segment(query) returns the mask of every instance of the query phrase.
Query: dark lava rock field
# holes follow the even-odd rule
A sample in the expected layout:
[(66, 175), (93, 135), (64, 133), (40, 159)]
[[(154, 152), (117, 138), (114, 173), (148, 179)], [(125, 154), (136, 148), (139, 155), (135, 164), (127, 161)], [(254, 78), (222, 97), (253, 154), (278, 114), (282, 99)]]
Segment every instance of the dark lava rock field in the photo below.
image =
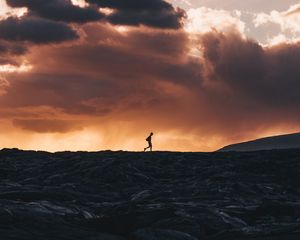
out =
[(5, 149), (0, 152), (0, 240), (9, 240), (146, 240), (244, 240), (248, 239), (263, 240), (300, 240), (300, 150), (279, 150), (242, 153), (235, 152), (221, 153), (181, 153), (159, 152), (146, 153), (114, 152), (107, 151), (91, 153), (81, 152), (63, 152), (54, 154), (45, 152), (21, 151), (14, 149)]

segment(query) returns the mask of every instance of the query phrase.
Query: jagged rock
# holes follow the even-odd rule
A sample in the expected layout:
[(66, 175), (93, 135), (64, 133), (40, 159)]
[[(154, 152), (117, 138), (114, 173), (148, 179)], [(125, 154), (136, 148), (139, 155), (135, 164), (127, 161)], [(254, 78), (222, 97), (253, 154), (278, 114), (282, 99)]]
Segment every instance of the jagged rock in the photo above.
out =
[(90, 237), (85, 240), (126, 240), (122, 237), (117, 236), (106, 234), (97, 234), (97, 236)]
[(198, 239), (193, 237), (190, 235), (189, 234), (177, 231), (164, 229), (156, 229), (146, 228), (144, 229), (140, 229), (135, 232), (134, 233), (133, 235), (136, 240), (198, 240)]
[(142, 191), (136, 194), (132, 195), (131, 200), (134, 201), (141, 201), (146, 199), (152, 196), (153, 194), (152, 195), (151, 191), (147, 190), (143, 190), (145, 191)]
[(245, 240), (251, 238), (258, 240), (299, 240), (300, 233), (300, 149), (253, 152), (207, 153), (181, 153), (159, 152), (145, 153), (113, 152), (109, 151), (89, 153), (83, 152), (66, 152), (54, 153), (27, 151), (22, 151), (15, 149), (0, 150), (0, 239), (9, 240), (121, 240), (176, 239), (235, 240)]

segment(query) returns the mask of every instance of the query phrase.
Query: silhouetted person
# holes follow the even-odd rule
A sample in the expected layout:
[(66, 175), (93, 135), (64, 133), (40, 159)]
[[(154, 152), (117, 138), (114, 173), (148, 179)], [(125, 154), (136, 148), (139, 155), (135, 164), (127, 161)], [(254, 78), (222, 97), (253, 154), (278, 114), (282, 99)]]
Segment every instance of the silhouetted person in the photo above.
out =
[(150, 149), (151, 152), (152, 150), (152, 138), (153, 134), (151, 131), (150, 135), (146, 138), (146, 140), (148, 143), (148, 147), (144, 148), (144, 151), (147, 151), (145, 150)]

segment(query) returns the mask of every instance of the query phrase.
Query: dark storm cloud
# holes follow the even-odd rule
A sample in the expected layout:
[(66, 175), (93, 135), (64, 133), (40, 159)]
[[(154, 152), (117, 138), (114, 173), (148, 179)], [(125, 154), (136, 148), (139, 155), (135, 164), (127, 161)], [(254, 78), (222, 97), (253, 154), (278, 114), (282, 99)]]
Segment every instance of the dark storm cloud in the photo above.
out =
[[(15, 104), (11, 106), (26, 105), (50, 105), (54, 107), (62, 107), (66, 112), (94, 114), (102, 113), (109, 114), (123, 99), (132, 98), (132, 93), (137, 91), (141, 95), (146, 95), (145, 99), (157, 99), (161, 101), (165, 101), (158, 92), (160, 84), (173, 84), (192, 92), (194, 97), (198, 95), (202, 111), (209, 115), (210, 109), (217, 109), (214, 114), (220, 114), (220, 122), (227, 118), (235, 119), (239, 117), (239, 113), (244, 112), (245, 118), (257, 114), (247, 110), (245, 106), (260, 110), (267, 108), (273, 108), (283, 110), (300, 107), (300, 95), (298, 94), (300, 70), (298, 66), (300, 59), (300, 44), (283, 45), (266, 48), (261, 47), (257, 42), (242, 37), (237, 33), (222, 34), (218, 32), (214, 32), (201, 36), (200, 43), (203, 54), (203, 59), (189, 57), (189, 41), (184, 32), (147, 31), (143, 33), (139, 31), (133, 31), (123, 35), (107, 27), (95, 25), (85, 26), (88, 43), (74, 46), (46, 47), (35, 53), (29, 62), (36, 66), (34, 71), (22, 76), (26, 81), (13, 80), (12, 87), (15, 91), (3, 96), (1, 101)], [(41, 54), (48, 57), (41, 63), (39, 58)], [(223, 115), (222, 109), (226, 109), (229, 115)], [(198, 108), (198, 103), (193, 101), (194, 109)], [(30, 95), (18, 94), (23, 91)], [(197, 120), (196, 110), (193, 114)]]
[(70, 0), (46, 0), (48, 1), (42, 0), (6, 0), (9, 6), (14, 7), (27, 7), (31, 14), (39, 16), (45, 18), (58, 21), (73, 22), (82, 23), (92, 21), (96, 21), (102, 18), (104, 16), (98, 11), (97, 7), (92, 6), (90, 7), (82, 8), (78, 6), (73, 5)]
[(177, 29), (182, 26), (182, 21), (185, 17), (185, 13), (184, 10), (178, 8), (176, 9), (169, 3), (165, 1), (161, 0), (128, 0), (124, 1), (110, 0), (87, 0), (91, 3), (96, 4), (100, 7), (113, 9), (116, 10), (105, 19), (114, 24), (127, 25), (145, 25), (153, 27), (162, 28), (170, 28)]
[(21, 44), (17, 43), (13, 43), (6, 41), (1, 41), (0, 39), (0, 65), (8, 65), (19, 66), (21, 63), (20, 57), (28, 52), (28, 51), (27, 47)]
[(72, 121), (56, 119), (14, 119), (13, 122), (14, 126), (26, 130), (39, 133), (66, 133), (68, 132), (82, 130), (82, 127), (77, 126), (77, 124)]
[(109, 8), (125, 10), (134, 10), (138, 11), (147, 10), (151, 10), (158, 11), (163, 9), (170, 10), (174, 9), (170, 6), (172, 5), (163, 0), (150, 0), (152, 1), (146, 0), (122, 0), (124, 1), (116, 0), (87, 0), (87, 3), (88, 2), (96, 4), (101, 7), (105, 7)]
[[(107, 21), (113, 24), (120, 25), (133, 25), (131, 26), (145, 25), (158, 28), (166, 28), (177, 29), (181, 27), (183, 19), (186, 17), (184, 10), (178, 8), (176, 9), (169, 3), (163, 0), (125, 0), (120, 1), (110, 0), (88, 0), (88, 2), (92, 4), (88, 7), (81, 7), (73, 5), (70, 0), (53, 0), (49, 1), (39, 0), (7, 0), (8, 5), (12, 7), (27, 7), (29, 10), (29, 15), (37, 16), (57, 21), (82, 23), (100, 20)], [(113, 13), (106, 16), (99, 11), (98, 7), (115, 9)]]
[(20, 44), (17, 44), (4, 41), (0, 41), (0, 56), (5, 55), (22, 55), (26, 53), (27, 52), (27, 48), (24, 46)]
[[(253, 40), (244, 37), (234, 32), (224, 34), (216, 31), (200, 36), (198, 46), (192, 45), (189, 36), (183, 31), (170, 31), (145, 28), (133, 29), (121, 34), (111, 24), (91, 23), (82, 27), (86, 35), (85, 41), (72, 45), (44, 45), (35, 47), (25, 56), (34, 69), (25, 73), (12, 73), (5, 76), (11, 85), (0, 99), (0, 108), (27, 109), (47, 106), (58, 113), (52, 119), (64, 119), (63, 116), (71, 117), (80, 122), (80, 117), (84, 116), (91, 119), (106, 118), (113, 125), (123, 121), (142, 127), (150, 125), (162, 132), (179, 131), (187, 135), (190, 133), (198, 139), (226, 139), (227, 143), (255, 137), (263, 131), (273, 129), (279, 126), (300, 124), (300, 96), (298, 92), (300, 85), (300, 44), (282, 44), (277, 46), (263, 47)], [(201, 56), (195, 58), (190, 55), (190, 49), (196, 47), (201, 51)], [(21, 126), (33, 125), (23, 121), (17, 126)], [(41, 122), (43, 129), (47, 129), (48, 122)], [(37, 119), (49, 119), (41, 113)], [(18, 115), (18, 119), (27, 119)]]
[(115, 24), (126, 25), (130, 25), (137, 26), (141, 24), (153, 27), (166, 28), (172, 28), (177, 29), (181, 27), (181, 20), (184, 16), (185, 14), (183, 10), (171, 11), (163, 11), (159, 13), (156, 14), (150, 11), (141, 12), (137, 12), (133, 10), (121, 10), (123, 11), (118, 11), (114, 13), (107, 17), (107, 18), (111, 23)]
[(298, 65), (300, 58), (300, 43), (292, 44), (283, 44), (276, 46), (265, 48), (261, 47), (257, 42), (247, 39), (243, 39), (238, 33), (224, 34), (216, 32), (212, 32), (202, 37), (202, 42), (205, 60), (205, 63), (210, 70), (209, 75), (210, 81), (214, 81), (218, 84), (222, 84), (235, 93), (239, 95), (240, 101), (244, 99), (248, 101), (250, 99), (254, 102), (258, 102), (262, 105), (267, 105), (277, 107), (285, 107), (290, 108), (291, 106), (300, 107), (300, 96), (298, 92), (300, 85), (300, 69)]
[[(182, 59), (188, 50), (186, 46), (188, 39), (184, 32), (170, 32), (158, 31), (152, 32), (147, 30), (143, 33), (136, 31), (124, 35), (105, 25), (100, 26), (96, 24), (84, 27), (86, 34), (90, 37), (94, 34), (93, 40), (87, 38), (88, 43), (69, 46), (54, 47), (50, 46), (40, 47), (40, 49), (29, 54), (28, 61), (35, 67), (32, 71), (22, 74), (11, 75), (11, 91), (0, 99), (2, 105), (13, 107), (44, 106), (50, 106), (61, 109), (68, 114), (86, 114), (96, 116), (106, 115), (118, 108), (120, 104), (129, 105), (133, 102), (145, 103), (155, 100), (160, 89), (153, 89), (156, 80), (182, 85), (196, 83), (200, 65), (193, 62)], [(140, 95), (145, 94), (146, 98), (137, 100), (131, 97), (133, 89)], [(42, 62), (39, 56), (44, 56)]]
[(71, 28), (66, 24), (31, 16), (24, 16), (21, 18), (10, 17), (1, 21), (0, 22), (0, 39), (10, 41), (26, 41), (39, 44), (46, 43), (59, 43), (65, 41), (78, 39), (79, 37), (77, 33)]

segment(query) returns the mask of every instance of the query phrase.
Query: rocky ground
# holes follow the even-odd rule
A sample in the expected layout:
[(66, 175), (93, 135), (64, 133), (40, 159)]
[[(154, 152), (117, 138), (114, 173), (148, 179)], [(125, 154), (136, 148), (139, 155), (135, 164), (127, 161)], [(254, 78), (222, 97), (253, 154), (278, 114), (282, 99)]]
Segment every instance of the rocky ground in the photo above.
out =
[(300, 240), (300, 150), (285, 150), (244, 153), (175, 153), (164, 152), (142, 153), (118, 152), (77, 153), (65, 152), (52, 154), (44, 152), (21, 151), (4, 149), (0, 153), (0, 240), (58, 240), (62, 239), (99, 240), (242, 240), (250, 239), (261, 240)]

